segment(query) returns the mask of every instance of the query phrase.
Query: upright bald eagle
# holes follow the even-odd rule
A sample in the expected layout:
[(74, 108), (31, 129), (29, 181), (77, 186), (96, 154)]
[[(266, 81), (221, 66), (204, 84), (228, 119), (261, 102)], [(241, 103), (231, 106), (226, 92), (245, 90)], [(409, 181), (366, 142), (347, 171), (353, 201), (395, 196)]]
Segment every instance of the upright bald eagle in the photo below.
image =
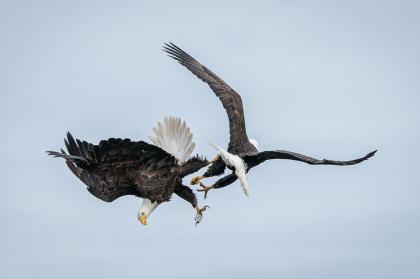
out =
[[(215, 94), (220, 100), (227, 113), (229, 121), (230, 140), (227, 151), (219, 146), (212, 144), (219, 152), (219, 156), (203, 175), (192, 178), (191, 184), (199, 184), (203, 189), (198, 191), (204, 191), (206, 197), (209, 190), (215, 188), (221, 188), (231, 184), (239, 178), (242, 187), (245, 194), (248, 195), (248, 184), (246, 174), (250, 169), (270, 159), (284, 159), (300, 161), (312, 165), (339, 165), (344, 166), (357, 164), (373, 156), (376, 151), (371, 152), (362, 158), (348, 161), (336, 161), (325, 159), (321, 160), (300, 154), (284, 150), (266, 151), (260, 152), (257, 141), (253, 139), (248, 138), (246, 130), (243, 105), (240, 95), (236, 92), (218, 76), (180, 48), (171, 43), (164, 45), (163, 49), (171, 57), (184, 66), (196, 76), (203, 81), (208, 84)], [(212, 185), (206, 186), (200, 182), (202, 178), (214, 176), (224, 173), (226, 166), (232, 170), (232, 173), (220, 179)]]
[(129, 139), (111, 138), (107, 140), (103, 140), (97, 145), (76, 139), (68, 132), (65, 144), (68, 154), (64, 150), (60, 152), (48, 151), (49, 156), (64, 158), (68, 167), (87, 187), (88, 191), (97, 198), (107, 202), (111, 202), (120, 197), (127, 195), (133, 195), (144, 199), (137, 216), (142, 225), (147, 225), (147, 219), (154, 209), (162, 203), (170, 200), (173, 193), (189, 202), (196, 210), (195, 220), (197, 225), (201, 220), (202, 212), (208, 207), (199, 208), (195, 195), (190, 188), (182, 184), (182, 178), (208, 165), (208, 161), (198, 156), (189, 158), (195, 146), (192, 140), (193, 136), (186, 124), (178, 118), (169, 117), (164, 119), (163, 124), (159, 123), (153, 130), (153, 134), (150, 138), (154, 144), (150, 144), (143, 141), (133, 141)]

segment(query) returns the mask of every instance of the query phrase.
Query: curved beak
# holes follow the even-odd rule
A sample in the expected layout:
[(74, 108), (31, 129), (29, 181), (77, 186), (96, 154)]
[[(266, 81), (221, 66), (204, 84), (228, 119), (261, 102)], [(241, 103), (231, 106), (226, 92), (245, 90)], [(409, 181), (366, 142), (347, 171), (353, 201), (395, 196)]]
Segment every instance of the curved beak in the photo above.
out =
[(142, 225), (147, 225), (147, 217), (145, 213), (142, 213), (140, 217), (139, 216), (139, 221), (140, 221)]

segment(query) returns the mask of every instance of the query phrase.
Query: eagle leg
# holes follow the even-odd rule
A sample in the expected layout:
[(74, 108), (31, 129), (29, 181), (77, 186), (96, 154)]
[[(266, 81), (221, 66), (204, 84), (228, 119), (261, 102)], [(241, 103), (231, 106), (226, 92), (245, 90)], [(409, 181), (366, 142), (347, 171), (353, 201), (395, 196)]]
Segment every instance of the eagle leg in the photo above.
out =
[(199, 186), (203, 188), (204, 189), (200, 189), (196, 191), (203, 192), (204, 192), (204, 197), (206, 200), (207, 196), (209, 190), (214, 188), (214, 185), (209, 186), (205, 186), (204, 184), (200, 182)]
[[(190, 185), (196, 185), (200, 183), (200, 181), (205, 177), (203, 176), (196, 176), (194, 177), (193, 177), (190, 183)], [(220, 155), (218, 155), (213, 158), (213, 159), (208, 162), (208, 164), (212, 164), (216, 162), (216, 161), (220, 159)]]
[(202, 212), (206, 210), (206, 209), (210, 207), (206, 205), (205, 206), (201, 208), (197, 207), (199, 206), (195, 207), (197, 213), (194, 219), (195, 221), (195, 225), (197, 225), (201, 222), (202, 218)]
[(203, 179), (203, 176), (196, 176), (194, 177), (193, 177), (190, 183), (191, 185), (195, 185), (200, 183), (201, 179)]

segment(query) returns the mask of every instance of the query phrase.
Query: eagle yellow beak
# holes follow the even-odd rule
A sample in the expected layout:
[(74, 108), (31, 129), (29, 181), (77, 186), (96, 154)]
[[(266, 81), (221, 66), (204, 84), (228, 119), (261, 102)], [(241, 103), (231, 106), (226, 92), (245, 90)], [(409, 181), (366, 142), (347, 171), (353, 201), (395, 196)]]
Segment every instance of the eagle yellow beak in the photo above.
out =
[(139, 219), (139, 221), (142, 223), (140, 224), (147, 225), (147, 217), (145, 213), (142, 213)]

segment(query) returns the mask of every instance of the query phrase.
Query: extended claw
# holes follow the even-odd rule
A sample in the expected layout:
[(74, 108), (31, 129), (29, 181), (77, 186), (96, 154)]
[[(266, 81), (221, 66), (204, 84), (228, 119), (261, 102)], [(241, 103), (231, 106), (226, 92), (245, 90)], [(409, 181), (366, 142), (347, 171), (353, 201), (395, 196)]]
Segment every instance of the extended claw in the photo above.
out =
[(195, 208), (197, 213), (194, 219), (195, 221), (195, 225), (197, 225), (201, 222), (202, 218), (202, 212), (206, 210), (207, 208), (211, 208), (210, 207), (206, 205), (202, 208), (199, 208), (198, 206)]
[(194, 177), (193, 177), (190, 183), (191, 185), (195, 185), (200, 183), (200, 182), (203, 177), (204, 176), (196, 176)]
[(205, 186), (204, 184), (200, 182), (199, 186), (203, 188), (204, 189), (199, 189), (196, 191), (200, 192), (204, 192), (204, 197), (206, 200), (207, 196), (209, 190), (214, 188), (214, 186), (213, 185), (209, 186)]
[(203, 215), (202, 214), (202, 212), (206, 210), (207, 208), (211, 208), (207, 205), (205, 205), (205, 206), (201, 208), (197, 207), (196, 206), (196, 210), (197, 214)]

